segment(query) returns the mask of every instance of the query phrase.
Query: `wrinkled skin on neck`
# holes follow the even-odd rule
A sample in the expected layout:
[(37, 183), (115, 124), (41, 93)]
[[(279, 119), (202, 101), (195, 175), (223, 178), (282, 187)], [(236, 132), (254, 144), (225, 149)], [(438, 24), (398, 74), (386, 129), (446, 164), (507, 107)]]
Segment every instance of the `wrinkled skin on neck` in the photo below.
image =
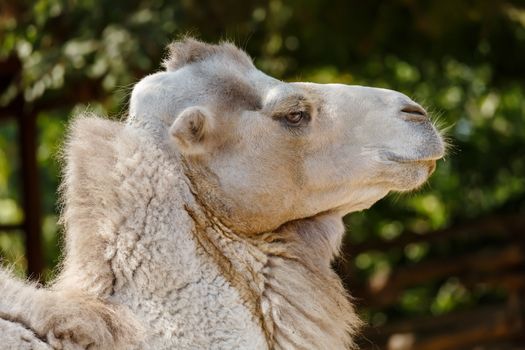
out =
[(234, 231), (207, 210), (207, 205), (198, 199), (198, 205), (192, 208), (185, 208), (196, 225), (195, 235), (199, 244), (215, 262), (229, 282), (235, 288), (263, 331), (270, 349), (349, 349), (355, 346), (353, 339), (361, 324), (339, 279), (330, 266), (330, 262), (338, 252), (344, 229), (339, 213), (333, 212), (289, 222), (274, 230), (248, 236)]

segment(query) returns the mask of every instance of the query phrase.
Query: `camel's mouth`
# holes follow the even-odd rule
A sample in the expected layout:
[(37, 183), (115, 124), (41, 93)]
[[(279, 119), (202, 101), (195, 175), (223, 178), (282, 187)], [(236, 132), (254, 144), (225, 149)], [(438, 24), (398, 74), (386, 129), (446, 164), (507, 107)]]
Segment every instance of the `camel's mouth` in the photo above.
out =
[(431, 162), (435, 163), (439, 159), (443, 158), (444, 154), (443, 150), (439, 150), (436, 152), (432, 152), (427, 155), (423, 155), (409, 156), (397, 154), (393, 152), (385, 152), (384, 157), (386, 160), (391, 161), (398, 163), (422, 163)]

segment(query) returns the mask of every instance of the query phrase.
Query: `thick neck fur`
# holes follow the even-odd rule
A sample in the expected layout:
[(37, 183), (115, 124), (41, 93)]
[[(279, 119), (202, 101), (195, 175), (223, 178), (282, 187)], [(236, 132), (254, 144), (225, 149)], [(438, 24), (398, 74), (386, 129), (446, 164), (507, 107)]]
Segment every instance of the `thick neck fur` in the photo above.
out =
[(226, 226), (219, 217), (214, 215), (205, 201), (200, 200), (200, 192), (204, 191), (209, 193), (203, 184), (195, 185), (191, 172), (185, 167), (189, 177), (191, 191), (198, 205), (197, 208), (184, 207), (195, 224), (195, 237), (204, 250), (212, 257), (228, 280), (239, 292), (244, 301), (261, 325), (272, 349), (346, 349), (354, 346), (352, 338), (360, 324), (359, 320), (338, 277), (331, 268), (331, 260), (338, 254), (344, 229), (341, 217), (334, 213), (326, 213), (310, 218), (290, 222), (273, 231), (249, 236), (238, 234)]
[(353, 346), (352, 339), (360, 323), (339, 279), (330, 267), (330, 261), (338, 248), (343, 229), (340, 217), (327, 215), (291, 222), (274, 231), (248, 237), (237, 234), (231, 230), (209, 211), (184, 171), (178, 155), (168, 148), (163, 149), (149, 140), (146, 135), (116, 123), (89, 118), (78, 121), (74, 126), (66, 157), (68, 163), (65, 176), (65, 206), (64, 219), (68, 233), (66, 239), (67, 254), (63, 270), (53, 288), (81, 288), (103, 297), (111, 297), (135, 282), (143, 287), (128, 289), (142, 293), (140, 298), (153, 299), (169, 298), (174, 291), (190, 283), (195, 276), (188, 266), (195, 262), (195, 269), (202, 269), (201, 258), (216, 266), (228, 283), (236, 289), (241, 299), (263, 331), (270, 349), (345, 349)]

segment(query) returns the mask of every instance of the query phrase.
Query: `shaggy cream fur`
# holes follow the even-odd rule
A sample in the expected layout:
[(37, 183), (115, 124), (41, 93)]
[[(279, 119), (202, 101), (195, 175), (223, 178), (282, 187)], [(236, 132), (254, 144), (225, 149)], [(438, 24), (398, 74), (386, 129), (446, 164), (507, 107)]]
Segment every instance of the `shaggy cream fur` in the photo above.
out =
[[(130, 116), (126, 122), (115, 122), (88, 115), (77, 117), (71, 125), (65, 152), (62, 221), (66, 229), (65, 258), (58, 278), (46, 289), (17, 280), (0, 269), (0, 340), (10, 348), (57, 349), (343, 349), (355, 347), (353, 338), (361, 324), (345, 290), (329, 264), (339, 249), (344, 229), (341, 218), (346, 213), (367, 207), (393, 189), (403, 190), (419, 186), (430, 174), (444, 147), (439, 136), (429, 122), (408, 123), (397, 115), (409, 99), (392, 91), (309, 84), (286, 84), (261, 74), (243, 52), (230, 45), (212, 46), (189, 39), (172, 45), (172, 55), (165, 63), (169, 71), (150, 75), (136, 86), (130, 102)], [(360, 132), (374, 129), (374, 121), (385, 113), (392, 113), (392, 144), (388, 144), (371, 131), (368, 138), (349, 130), (344, 119), (349, 110), (344, 104), (351, 97), (361, 101), (351, 114)], [(393, 130), (412, 134), (401, 143)], [(329, 160), (347, 154), (341, 165)], [(403, 153), (402, 162), (389, 155)]]

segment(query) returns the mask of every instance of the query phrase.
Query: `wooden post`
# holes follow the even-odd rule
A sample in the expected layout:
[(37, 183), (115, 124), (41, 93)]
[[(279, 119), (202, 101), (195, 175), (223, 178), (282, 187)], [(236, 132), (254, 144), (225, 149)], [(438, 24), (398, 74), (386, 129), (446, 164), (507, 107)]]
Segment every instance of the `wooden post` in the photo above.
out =
[(20, 148), (23, 199), (24, 217), (23, 227), (25, 234), (25, 239), (26, 253), (28, 264), (27, 274), (35, 279), (39, 279), (43, 269), (43, 259), (41, 229), (41, 215), (38, 168), (36, 155), (37, 143), (37, 135), (36, 114), (24, 111), (22, 105), (17, 116)]

